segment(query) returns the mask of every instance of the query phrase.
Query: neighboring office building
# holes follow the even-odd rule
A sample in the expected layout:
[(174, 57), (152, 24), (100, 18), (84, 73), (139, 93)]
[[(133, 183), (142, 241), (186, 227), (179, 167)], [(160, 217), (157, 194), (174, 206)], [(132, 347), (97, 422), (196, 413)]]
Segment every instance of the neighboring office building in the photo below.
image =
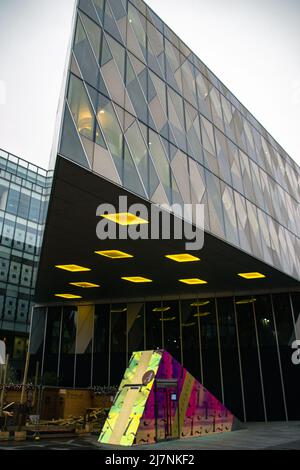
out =
[(0, 233), (1, 239), (0, 256), (0, 339), (6, 342), (7, 352), (10, 356), (10, 363), (16, 371), (18, 378), (23, 365), (24, 354), (27, 348), (31, 309), (33, 305), (33, 298), (44, 225), (47, 209), (47, 204), (51, 186), (51, 176), (44, 170), (0, 149)]
[[(298, 419), (299, 368), (291, 362), (293, 340), (299, 336), (300, 300), (300, 219), (299, 215), (300, 171), (297, 165), (229, 91), (154, 13), (142, 1), (80, 0), (75, 16), (74, 34), (57, 155), (53, 160), (54, 176), (38, 276), (31, 336), (32, 368), (38, 360), (42, 368), (43, 383), (80, 387), (119, 383), (132, 350), (165, 348), (242, 420)], [(191, 253), (202, 261), (178, 264), (164, 256), (184, 252), (184, 242), (159, 240), (132, 240), (101, 241), (96, 238), (96, 209), (102, 201), (117, 205), (119, 195), (126, 195), (131, 202), (178, 204), (201, 203), (206, 206), (204, 250)], [(134, 258), (112, 259), (94, 254), (104, 250), (118, 250), (131, 254)], [(54, 266), (72, 264), (88, 268), (87, 272), (71, 272)], [(120, 279), (129, 276), (144, 276), (153, 282), (136, 284)], [(266, 277), (250, 279), (241, 278), (239, 273), (259, 273)], [(191, 285), (178, 280), (198, 278), (207, 284)], [(84, 290), (78, 283), (88, 282), (100, 286)], [(74, 301), (58, 298), (57, 294), (75, 296)]]

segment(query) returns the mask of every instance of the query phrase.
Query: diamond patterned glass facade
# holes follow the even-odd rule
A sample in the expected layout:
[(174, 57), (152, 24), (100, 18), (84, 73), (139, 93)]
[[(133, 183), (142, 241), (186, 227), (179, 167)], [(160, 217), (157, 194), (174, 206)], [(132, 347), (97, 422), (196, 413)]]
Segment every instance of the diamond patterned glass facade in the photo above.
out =
[(300, 279), (300, 170), (296, 164), (234, 96), (155, 14), (143, 1), (126, 0), (80, 0), (78, 4), (73, 45), (71, 54), (63, 125), (59, 153), (66, 157), (138, 195), (153, 202), (171, 205), (194, 202), (207, 204), (206, 230), (295, 278)]
[[(118, 384), (133, 350), (165, 348), (239, 418), (246, 421), (299, 419), (299, 367), (292, 363), (293, 341), (300, 338), (300, 241), (300, 171), (297, 165), (232, 94), (142, 0), (79, 0), (76, 7), (73, 38), (65, 90), (58, 153), (54, 175), (0, 150), (0, 336), (6, 339), (13, 366), (21, 372), (27, 347), (28, 324), (34, 297), (39, 302), (33, 309), (30, 334), (30, 376), (39, 362), (39, 384), (63, 387), (86, 387)], [(95, 220), (94, 203), (115, 198), (120, 188), (130, 191), (133, 200), (164, 204), (204, 204), (207, 244), (198, 252), (199, 272), (187, 267), (198, 263), (174, 263), (174, 255), (188, 255), (161, 240), (150, 247), (128, 241), (123, 247), (95, 243)], [(254, 280), (270, 282), (255, 289)], [(195, 223), (194, 209), (187, 220)], [(132, 268), (123, 272), (123, 262)], [(64, 290), (54, 290), (57, 282)]]

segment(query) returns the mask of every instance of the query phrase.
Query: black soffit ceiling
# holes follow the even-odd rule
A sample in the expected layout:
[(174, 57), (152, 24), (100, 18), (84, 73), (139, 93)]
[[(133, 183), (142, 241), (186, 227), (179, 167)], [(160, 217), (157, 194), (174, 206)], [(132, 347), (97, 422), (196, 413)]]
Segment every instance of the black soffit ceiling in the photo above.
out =
[[(59, 156), (55, 168), (53, 188), (46, 225), (36, 290), (36, 302), (41, 303), (62, 303), (54, 294), (70, 293), (82, 296), (82, 301), (102, 301), (111, 299), (178, 296), (202, 297), (214, 294), (228, 294), (291, 289), (299, 289), (300, 283), (288, 276), (209, 234), (205, 234), (204, 246), (202, 250), (190, 253), (201, 258), (201, 262), (178, 263), (165, 258), (166, 254), (185, 253), (185, 242), (181, 240), (112, 240), (100, 241), (96, 235), (96, 226), (99, 219), (96, 215), (96, 210), (100, 203), (107, 202), (117, 207), (119, 195), (127, 195), (129, 205), (145, 201), (104, 179)], [(111, 249), (120, 250), (135, 256), (129, 259), (110, 259), (94, 254), (95, 251)], [(89, 272), (70, 273), (54, 267), (63, 264), (75, 264), (90, 268)], [(246, 280), (238, 277), (237, 273), (254, 271), (266, 274), (266, 279)], [(151, 284), (134, 284), (121, 280), (125, 276), (141, 276), (153, 279)], [(207, 285), (183, 285), (178, 279), (195, 277), (206, 280)], [(86, 289), (70, 286), (69, 283), (83, 281), (100, 284), (100, 288)]]

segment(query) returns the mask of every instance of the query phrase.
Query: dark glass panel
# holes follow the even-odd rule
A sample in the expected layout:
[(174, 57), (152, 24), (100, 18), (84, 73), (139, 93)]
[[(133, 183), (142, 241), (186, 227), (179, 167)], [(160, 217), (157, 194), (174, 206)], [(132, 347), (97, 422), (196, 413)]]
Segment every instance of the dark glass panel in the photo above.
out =
[(146, 349), (151, 350), (151, 349), (155, 350), (163, 347), (162, 334), (162, 320), (161, 322), (162, 314), (161, 309), (163, 304), (159, 301), (155, 302), (147, 302), (146, 305)]
[(75, 354), (76, 332), (76, 327), (77, 307), (64, 307), (63, 310), (62, 328), (61, 351), (61, 355), (59, 373), (59, 384), (66, 387), (72, 387), (74, 383), (74, 370)]
[(202, 381), (200, 354), (199, 337), (200, 328), (199, 321), (199, 317), (195, 317), (195, 307), (193, 307), (194, 301), (190, 300), (181, 301), (181, 332), (182, 338), (183, 360), (183, 365), (197, 380)]
[(54, 386), (58, 385), (58, 379), (57, 375), (58, 369), (58, 364), (60, 341), (60, 333), (61, 323), (62, 307), (48, 307), (47, 325), (45, 347), (44, 367), (43, 372), (43, 384), (46, 385)]
[(86, 157), (80, 140), (70, 113), (68, 107), (66, 107), (65, 112), (61, 142), (60, 147), (60, 152), (65, 156), (72, 159), (75, 162), (85, 167), (90, 168)]
[(92, 370), (92, 359), (93, 341), (94, 319), (94, 313), (95, 309), (94, 305), (89, 305), (85, 306), (79, 306), (78, 309), (76, 326), (77, 330), (76, 337), (76, 380), (75, 384), (77, 388), (85, 388), (91, 386), (92, 380), (91, 374)]
[[(98, 18), (95, 11), (93, 4), (91, 0), (79, 0), (79, 8), (92, 18), (93, 20), (98, 22)], [(100, 2), (95, 2), (98, 3)]]
[(145, 349), (144, 326), (144, 312), (145, 310), (144, 303), (132, 303), (127, 305), (127, 323), (128, 345), (128, 360), (130, 359), (132, 352), (136, 351), (140, 351)]
[(300, 420), (300, 414), (299, 397), (300, 393), (300, 365), (293, 364), (292, 359), (292, 355), (295, 350), (291, 348), (295, 339), (295, 331), (289, 294), (277, 294), (272, 296), (273, 300), (279, 345), (282, 369), (288, 414), (288, 419)]
[(292, 294), (291, 293), (291, 297), (293, 306), (293, 311), (295, 323), (296, 337), (297, 340), (300, 340), (300, 292)]
[(163, 312), (160, 320), (162, 324), (163, 333), (164, 341), (164, 349), (172, 355), (177, 361), (181, 362), (180, 326), (179, 309), (179, 301), (163, 301), (163, 307), (169, 309)]
[(217, 299), (217, 304), (219, 324), (222, 366), (225, 404), (235, 416), (244, 421), (242, 393), (242, 385), (239, 362), (237, 334), (235, 319), (234, 303), (232, 297), (222, 298)]
[(38, 222), (39, 220), (39, 215), (41, 202), (39, 199), (35, 198), (31, 198), (30, 208), (29, 213), (29, 219), (33, 221)]
[(266, 404), (267, 417), (268, 419), (281, 421), (285, 419), (284, 401), (280, 374), (280, 370), (276, 340), (276, 334), (272, 311), (271, 299), (269, 295), (265, 296), (257, 296), (254, 304), (256, 317), (261, 359), (265, 398)]
[(39, 364), (39, 378), (41, 371), (43, 358), (44, 342), (45, 327), (46, 323), (47, 309), (46, 307), (36, 307), (33, 311), (33, 315), (31, 324), (30, 341), (30, 359), (29, 376), (33, 376), (35, 372), (37, 361)]
[(103, 20), (104, 4), (104, 0), (93, 0), (94, 5), (99, 18), (102, 23)]
[(255, 330), (255, 319), (253, 309), (253, 297), (236, 297), (235, 301), (236, 303), (237, 321), (239, 334), (242, 369), (243, 375), (246, 415), (247, 421), (264, 421), (264, 415), (262, 389), (259, 368), (259, 359), (257, 345), (257, 340)]
[(217, 328), (215, 305), (215, 299), (207, 299), (207, 305), (194, 306), (194, 312), (195, 318), (199, 318), (200, 324), (203, 367), (203, 384), (214, 396), (220, 400), (222, 400), (220, 368)]
[(74, 48), (74, 53), (84, 80), (88, 82), (92, 86), (100, 91), (105, 93), (106, 89), (101, 76), (99, 67), (98, 62), (92, 50), (84, 29), (81, 22), (78, 17), (77, 23), (75, 39)]
[(18, 211), (18, 207), (20, 194), (20, 189), (16, 186), (15, 185), (16, 190), (12, 187), (10, 187), (8, 195), (6, 211), (10, 213), (16, 215)]
[(18, 216), (22, 218), (27, 219), (28, 217), (29, 208), (30, 204), (30, 191), (23, 189), (20, 195), (20, 198), (18, 212)]
[(114, 2), (112, 2), (106, 1), (105, 9), (104, 22), (104, 27), (107, 32), (108, 32), (116, 39), (120, 42), (122, 42), (122, 37), (116, 21), (116, 19), (112, 10), (110, 3), (112, 3), (112, 7)]
[(112, 304), (110, 312), (111, 336), (111, 350), (110, 373), (110, 385), (118, 385), (122, 378), (127, 365), (126, 350), (126, 341), (127, 319), (127, 304)]
[(93, 386), (104, 385), (108, 385), (108, 375), (109, 353), (109, 321), (110, 305), (96, 305), (95, 308), (94, 340), (93, 370)]

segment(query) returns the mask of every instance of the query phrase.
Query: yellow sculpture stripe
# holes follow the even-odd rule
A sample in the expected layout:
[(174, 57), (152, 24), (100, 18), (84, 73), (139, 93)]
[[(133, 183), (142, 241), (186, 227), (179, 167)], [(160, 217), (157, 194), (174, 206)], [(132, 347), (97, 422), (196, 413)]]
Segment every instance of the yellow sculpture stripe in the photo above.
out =
[(184, 421), (189, 402), (190, 397), (195, 381), (194, 377), (189, 373), (187, 371), (185, 378), (182, 390), (180, 395), (179, 402), (179, 406), (176, 412), (175, 420), (172, 435), (175, 436), (179, 435), (178, 428), (178, 412), (179, 414), (179, 427), (180, 433), (183, 428)]
[[(144, 386), (137, 390), (138, 394), (136, 396), (130, 415), (128, 419), (128, 423), (127, 428), (121, 439), (120, 444), (128, 446), (132, 445), (138, 429), (140, 424), (140, 421), (143, 415), (146, 403), (150, 393), (153, 386), (155, 375), (153, 379), (148, 385)], [(162, 356), (159, 353), (151, 351), (150, 361), (147, 368), (143, 373), (143, 374), (151, 370), (156, 374)]]
[[(128, 432), (128, 425), (130, 422), (130, 416), (132, 413), (132, 409), (140, 394), (140, 389), (131, 389), (130, 387), (126, 387), (127, 390), (125, 399), (122, 406), (122, 411), (119, 416), (115, 423), (114, 427), (114, 431), (109, 440), (109, 444), (120, 444), (124, 434), (126, 433), (127, 438), (125, 438), (126, 443), (122, 444), (128, 445), (132, 445), (135, 435), (133, 435)], [(146, 372), (152, 356), (153, 351), (146, 351), (142, 353), (142, 354), (139, 362), (134, 374), (131, 378), (130, 382), (127, 382), (128, 385), (133, 384), (141, 384), (144, 373)], [(143, 402), (145, 403), (146, 398), (145, 396)], [(129, 433), (131, 435), (131, 439), (129, 436)]]
[(99, 441), (103, 443), (109, 443), (110, 438), (114, 431), (115, 426), (121, 411), (122, 405), (125, 399), (127, 391), (127, 388), (124, 388), (125, 384), (130, 383), (134, 383), (133, 379), (136, 373), (137, 368), (142, 354), (142, 352), (137, 352), (132, 355), (129, 366), (126, 370), (122, 381), (119, 387), (117, 396), (116, 397), (114, 403), (111, 408), (100, 436)]

